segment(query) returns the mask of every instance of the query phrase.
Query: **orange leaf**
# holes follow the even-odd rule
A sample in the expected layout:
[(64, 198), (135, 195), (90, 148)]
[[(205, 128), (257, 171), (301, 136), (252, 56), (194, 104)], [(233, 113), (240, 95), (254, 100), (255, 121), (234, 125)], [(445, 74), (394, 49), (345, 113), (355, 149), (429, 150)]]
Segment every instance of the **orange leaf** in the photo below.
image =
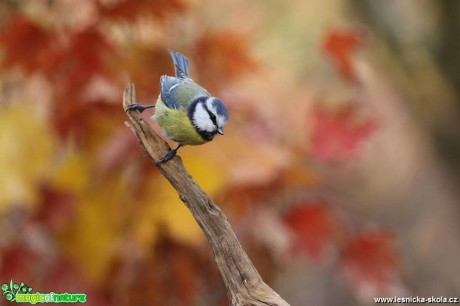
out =
[(199, 72), (206, 81), (207, 84), (211, 82), (211, 86), (217, 86), (223, 83), (227, 80), (232, 80), (246, 73), (256, 70), (257, 66), (256, 62), (249, 56), (249, 38), (244, 35), (229, 31), (223, 31), (207, 33), (197, 41), (194, 47), (193, 57), (193, 61), (196, 67), (199, 67)]
[(324, 53), (329, 56), (336, 66), (338, 70), (345, 79), (355, 80), (355, 78), (351, 58), (353, 54), (363, 43), (365, 37), (363, 32), (356, 29), (338, 28), (330, 31), (326, 36), (322, 48)]
[(181, 0), (135, 0), (137, 1), (120, 0), (105, 6), (99, 4), (99, 9), (102, 16), (107, 18), (130, 21), (143, 15), (149, 14), (157, 18), (158, 20), (163, 21), (167, 20), (173, 13), (180, 13), (186, 10), (187, 6), (185, 2)]
[(136, 84), (137, 97), (141, 103), (152, 104), (156, 98), (159, 92), (159, 80), (161, 75), (165, 74), (174, 75), (174, 70), (170, 56), (165, 48), (158, 46), (134, 45), (129, 48), (127, 56), (123, 58), (123, 67), (129, 74), (132, 82)]

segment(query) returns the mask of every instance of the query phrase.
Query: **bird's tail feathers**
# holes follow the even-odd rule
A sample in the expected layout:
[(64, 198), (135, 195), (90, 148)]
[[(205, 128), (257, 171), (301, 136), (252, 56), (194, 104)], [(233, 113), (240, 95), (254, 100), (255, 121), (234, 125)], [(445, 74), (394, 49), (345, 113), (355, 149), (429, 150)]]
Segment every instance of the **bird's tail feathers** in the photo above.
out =
[(182, 78), (189, 77), (189, 60), (184, 55), (179, 52), (176, 52), (172, 50), (168, 50), (173, 60), (175, 67), (175, 73), (177, 78)]

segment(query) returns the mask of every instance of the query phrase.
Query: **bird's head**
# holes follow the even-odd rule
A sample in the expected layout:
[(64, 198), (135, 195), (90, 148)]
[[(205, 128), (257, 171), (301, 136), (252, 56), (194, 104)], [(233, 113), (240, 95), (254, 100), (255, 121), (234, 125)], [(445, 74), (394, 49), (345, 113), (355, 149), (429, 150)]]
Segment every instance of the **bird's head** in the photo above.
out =
[(224, 135), (224, 128), (228, 122), (229, 116), (226, 108), (224, 104), (220, 99), (214, 97), (200, 96), (195, 98), (190, 105), (188, 111), (188, 115), (197, 132), (201, 135), (204, 140), (209, 141), (213, 139), (216, 134)]

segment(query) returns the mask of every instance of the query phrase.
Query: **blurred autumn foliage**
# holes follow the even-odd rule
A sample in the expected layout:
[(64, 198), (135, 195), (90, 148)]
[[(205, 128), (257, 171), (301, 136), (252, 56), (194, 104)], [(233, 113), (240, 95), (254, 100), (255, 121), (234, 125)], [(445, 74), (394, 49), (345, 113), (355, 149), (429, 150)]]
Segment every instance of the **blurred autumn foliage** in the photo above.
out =
[[(411, 7), (390, 4), (404, 16), (409, 16), (406, 33), (392, 32), (388, 16), (372, 7), (343, 0), (330, 7), (295, 0), (290, 4), (235, 1), (141, 0), (29, 1), (5, 1), (0, 4), (0, 254), (0, 282), (23, 281), (39, 292), (85, 292), (88, 305), (227, 305), (226, 293), (203, 234), (172, 188), (147, 159), (133, 135), (124, 125), (121, 95), (128, 82), (135, 83), (140, 103), (153, 103), (158, 95), (160, 75), (174, 73), (167, 48), (183, 51), (191, 61), (191, 76), (225, 101), (232, 117), (225, 135), (204, 146), (184, 148), (180, 153), (188, 170), (225, 211), (238, 236), (263, 278), (293, 305), (372, 305), (374, 296), (459, 296), (460, 266), (454, 259), (460, 250), (460, 230), (454, 216), (458, 216), (457, 174), (445, 170), (456, 166), (456, 159), (443, 158), (458, 149), (454, 131), (458, 127), (458, 100), (455, 75), (445, 73), (416, 28), (429, 15), (428, 8), (410, 1)], [(437, 146), (440, 137), (451, 146)], [(344, 6), (354, 12), (343, 12)]]

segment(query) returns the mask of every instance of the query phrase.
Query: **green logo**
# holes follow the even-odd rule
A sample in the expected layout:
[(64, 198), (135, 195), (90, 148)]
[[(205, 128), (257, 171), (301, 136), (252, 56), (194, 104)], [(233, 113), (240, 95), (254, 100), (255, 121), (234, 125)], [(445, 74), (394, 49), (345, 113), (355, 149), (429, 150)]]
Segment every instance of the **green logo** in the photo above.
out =
[(40, 303), (78, 303), (76, 302), (85, 303), (86, 301), (86, 294), (78, 293), (43, 293), (36, 292), (31, 294), (32, 288), (28, 286), (23, 282), (19, 284), (14, 283), (11, 279), (9, 284), (2, 284), (1, 288), (5, 297), (7, 301), (19, 303), (29, 303), (33, 304)]

